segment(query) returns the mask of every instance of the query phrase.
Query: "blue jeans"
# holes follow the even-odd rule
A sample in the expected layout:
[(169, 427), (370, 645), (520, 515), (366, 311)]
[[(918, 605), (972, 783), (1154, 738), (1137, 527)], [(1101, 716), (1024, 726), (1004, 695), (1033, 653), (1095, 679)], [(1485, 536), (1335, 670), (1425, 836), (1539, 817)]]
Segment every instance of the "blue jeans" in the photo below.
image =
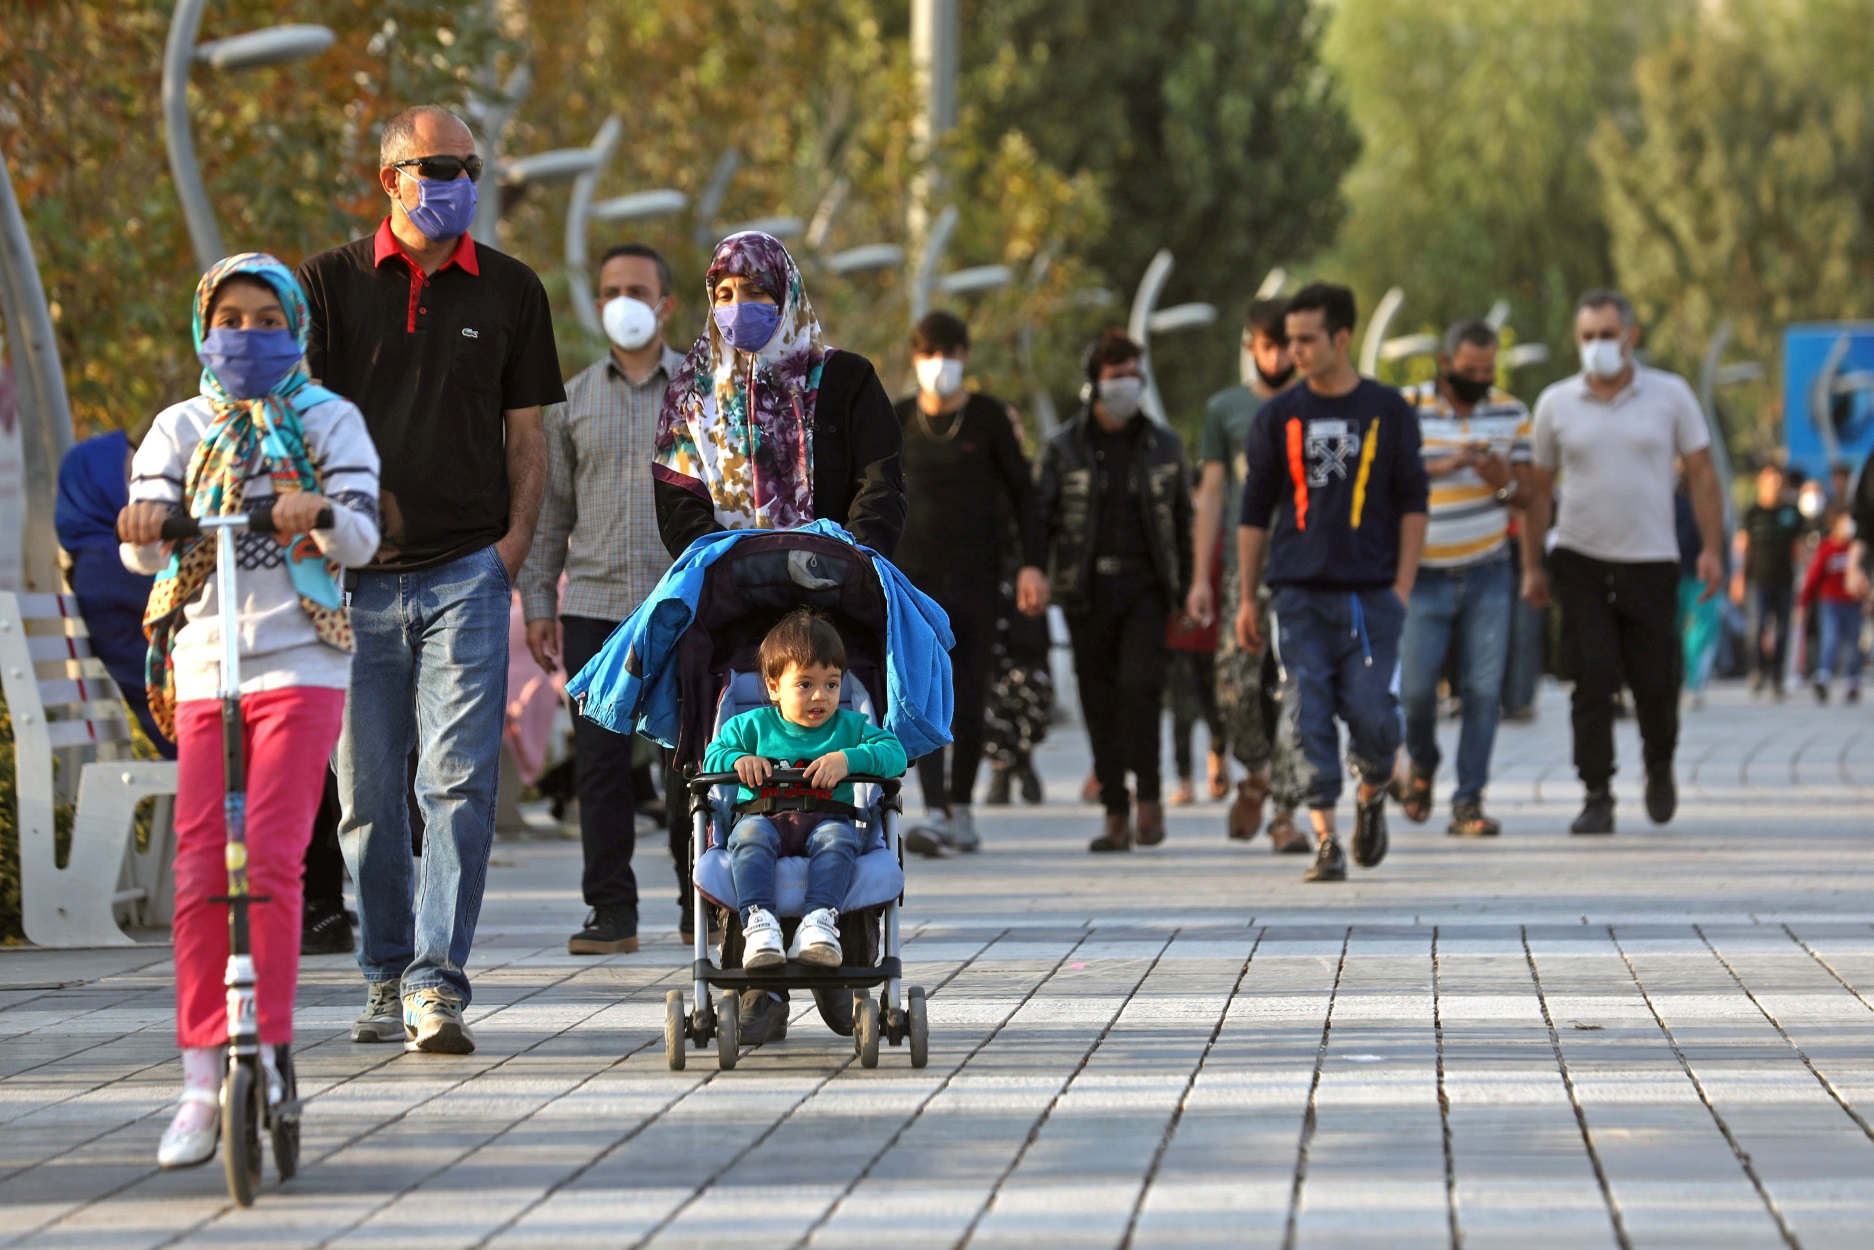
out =
[(1820, 644), (1819, 661), (1814, 677), (1817, 684), (1826, 686), (1836, 672), (1844, 675), (1851, 689), (1858, 689), (1863, 659), (1860, 648), (1862, 605), (1857, 602), (1845, 603), (1822, 600), (1818, 604), (1820, 615)]
[(1296, 724), (1302, 752), (1311, 774), (1305, 789), (1306, 802), (1313, 809), (1333, 809), (1342, 791), (1342, 772), (1336, 716), (1349, 726), (1351, 760), (1365, 782), (1378, 785), (1388, 780), (1400, 739), (1398, 706), (1392, 687), (1406, 609), (1390, 588), (1353, 591), (1282, 586), (1275, 590), (1273, 604), (1277, 621), (1279, 656), (1297, 692)]
[[(471, 991), (465, 972), (481, 905), (492, 841), (507, 684), (511, 585), (493, 546), (430, 569), (406, 573), (362, 573), (352, 599), (351, 622), (357, 645), (341, 737), (335, 759), (342, 805), (341, 848), (358, 890), (361, 946), (357, 964), (369, 981), (400, 980), (403, 994), (444, 987), (467, 1004)], [(421, 859), (412, 855), (407, 759), (416, 752), (415, 801), (425, 826)]]
[(1512, 541), (1512, 600), (1510, 637), (1501, 704), (1505, 713), (1522, 713), (1531, 709), (1535, 701), (1544, 663), (1548, 629), (1548, 609), (1534, 608), (1521, 598), (1520, 588), (1523, 565), (1519, 543)]
[(1403, 634), (1401, 692), (1405, 710), (1406, 749), (1416, 771), (1428, 777), (1437, 771), (1441, 757), (1437, 739), (1437, 688), (1451, 646), (1457, 646), (1459, 695), (1462, 701), (1462, 722), (1457, 755), (1457, 782), (1454, 804), (1479, 802), (1486, 784), (1500, 714), (1514, 598), (1510, 559), (1501, 556), (1458, 568), (1422, 568), (1414, 587)]
[[(750, 908), (759, 906), (773, 914), (777, 908), (775, 876), (782, 838), (771, 821), (761, 816), (745, 816), (737, 822), (726, 846), (741, 915), (746, 921)], [(832, 818), (819, 823), (808, 836), (809, 873), (805, 907), (810, 912), (824, 908), (840, 909), (852, 883), (855, 862), (862, 850), (859, 835), (851, 825)]]

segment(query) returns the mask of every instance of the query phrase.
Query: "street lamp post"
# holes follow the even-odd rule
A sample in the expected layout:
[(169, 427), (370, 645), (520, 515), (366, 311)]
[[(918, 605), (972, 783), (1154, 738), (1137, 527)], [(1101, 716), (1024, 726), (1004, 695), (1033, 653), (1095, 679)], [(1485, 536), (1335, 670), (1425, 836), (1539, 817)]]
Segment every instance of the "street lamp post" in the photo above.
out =
[(913, 273), (910, 306), (912, 326), (916, 325), (931, 309), (932, 297), (937, 294), (960, 296), (981, 294), (1007, 284), (1013, 280), (1013, 273), (1007, 266), (998, 264), (975, 266), (945, 274), (940, 273), (943, 257), (958, 221), (958, 209), (953, 204), (945, 206), (925, 238)]
[(238, 35), (197, 46), (196, 39), (207, 0), (178, 0), (168, 32), (162, 69), (161, 92), (165, 139), (170, 166), (199, 269), (206, 271), (226, 255), (212, 206), (209, 202), (196, 158), (187, 97), (189, 68), (197, 60), (219, 71), (235, 71), (268, 66), (318, 54), (330, 46), (336, 37), (327, 27), (312, 25), (286, 25)]
[(1151, 336), (1211, 325), (1217, 318), (1217, 308), (1207, 303), (1188, 303), (1160, 310), (1156, 304), (1175, 264), (1170, 249), (1160, 249), (1149, 264), (1136, 291), (1128, 322), (1128, 335), (1142, 350), (1140, 364), (1145, 383), (1142, 407), (1152, 419), (1162, 424), (1169, 423), (1152, 365)]
[(58, 468), (73, 439), (69, 404), (49, 311), (24, 219), (4, 162), (0, 160), (0, 313), (4, 314), (16, 375), (25, 384), (18, 389), (26, 507), (23, 566), (30, 587), (47, 592), (57, 587), (57, 553), (53, 519)]

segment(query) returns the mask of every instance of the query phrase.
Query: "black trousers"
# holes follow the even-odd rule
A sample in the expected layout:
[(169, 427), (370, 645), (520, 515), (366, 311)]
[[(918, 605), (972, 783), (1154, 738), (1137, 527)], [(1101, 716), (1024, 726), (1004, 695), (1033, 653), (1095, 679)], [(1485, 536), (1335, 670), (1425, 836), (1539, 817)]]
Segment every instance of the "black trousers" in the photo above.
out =
[[(639, 889), (631, 863), (635, 847), (636, 810), (633, 779), (633, 735), (616, 733), (582, 717), (574, 717), (575, 783), (578, 797), (584, 865), (582, 889), (586, 904), (593, 908), (636, 908)], [(618, 623), (576, 616), (561, 617), (565, 671), (575, 673), (597, 653)]]
[(1169, 650), (1167, 682), (1173, 721), (1173, 755), (1179, 779), (1190, 779), (1194, 773), (1193, 732), (1199, 719), (1206, 725), (1211, 752), (1220, 753), (1227, 742), (1216, 697), (1217, 686), (1216, 657), (1214, 652)]
[(1632, 693), (1646, 767), (1670, 767), (1676, 748), (1683, 655), (1676, 624), (1679, 572), (1675, 562), (1624, 563), (1601, 561), (1561, 547), (1550, 555), (1550, 576), (1561, 611), (1561, 645), (1573, 680), (1572, 713), (1575, 764), (1582, 783), (1591, 790), (1606, 787), (1616, 771), (1613, 734), (1614, 703), (1623, 680)]
[(1094, 769), (1107, 813), (1123, 815), (1129, 811), (1127, 773), (1133, 774), (1140, 802), (1160, 799), (1160, 724), (1167, 673), (1166, 601), (1154, 579), (1132, 575), (1095, 578), (1090, 610), (1068, 617), (1079, 696), (1094, 758)]
[(325, 773), (323, 794), (304, 858), (304, 898), (308, 907), (314, 903), (337, 907), (343, 900), (344, 865), (338, 839), (340, 807), (336, 776), (329, 766)]
[(935, 810), (969, 804), (984, 752), (985, 706), (990, 678), (992, 654), (997, 634), (998, 589), (993, 580), (976, 589), (931, 595), (948, 614), (955, 641), (950, 653), (953, 677), (952, 745), (948, 748), (949, 765), (946, 785), (944, 748), (919, 757), (917, 767), (926, 806)]

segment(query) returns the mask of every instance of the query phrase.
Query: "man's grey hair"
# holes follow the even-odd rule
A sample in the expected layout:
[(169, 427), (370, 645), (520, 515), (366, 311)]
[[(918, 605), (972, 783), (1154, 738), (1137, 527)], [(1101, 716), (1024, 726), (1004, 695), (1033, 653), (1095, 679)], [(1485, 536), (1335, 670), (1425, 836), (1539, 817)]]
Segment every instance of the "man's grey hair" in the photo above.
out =
[(1586, 292), (1578, 299), (1575, 310), (1577, 315), (1583, 310), (1596, 309), (1612, 306), (1617, 309), (1624, 327), (1632, 327), (1637, 323), (1632, 303), (1623, 293), (1611, 288), (1596, 288)]
[(461, 117), (448, 108), (437, 105), (418, 105), (403, 110), (383, 123), (380, 141), (380, 168), (386, 168), (398, 161), (434, 154), (415, 151), (418, 120), (425, 115), (447, 117), (473, 132)]
[(1442, 352), (1448, 358), (1454, 357), (1461, 346), (1467, 344), (1481, 347), (1494, 348), (1499, 345), (1500, 339), (1497, 331), (1486, 322), (1476, 318), (1468, 318), (1453, 323), (1445, 332), (1442, 342)]

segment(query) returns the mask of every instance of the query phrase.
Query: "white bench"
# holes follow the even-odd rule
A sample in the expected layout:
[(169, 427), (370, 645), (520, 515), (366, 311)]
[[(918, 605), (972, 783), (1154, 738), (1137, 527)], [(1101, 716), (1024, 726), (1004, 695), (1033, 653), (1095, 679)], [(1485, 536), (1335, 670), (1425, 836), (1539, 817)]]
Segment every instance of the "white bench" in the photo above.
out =
[[(0, 675), (14, 732), (23, 925), (28, 940), (45, 947), (134, 945), (120, 926), (119, 916), (135, 927), (167, 926), (172, 916), (173, 806), (178, 769), (174, 762), (133, 760), (128, 709), (90, 646), (86, 628), (72, 596), (0, 592)], [(55, 806), (76, 792), (76, 814), (66, 864), (56, 862)], [(132, 824), (140, 800), (158, 799), (148, 848), (136, 850)]]

